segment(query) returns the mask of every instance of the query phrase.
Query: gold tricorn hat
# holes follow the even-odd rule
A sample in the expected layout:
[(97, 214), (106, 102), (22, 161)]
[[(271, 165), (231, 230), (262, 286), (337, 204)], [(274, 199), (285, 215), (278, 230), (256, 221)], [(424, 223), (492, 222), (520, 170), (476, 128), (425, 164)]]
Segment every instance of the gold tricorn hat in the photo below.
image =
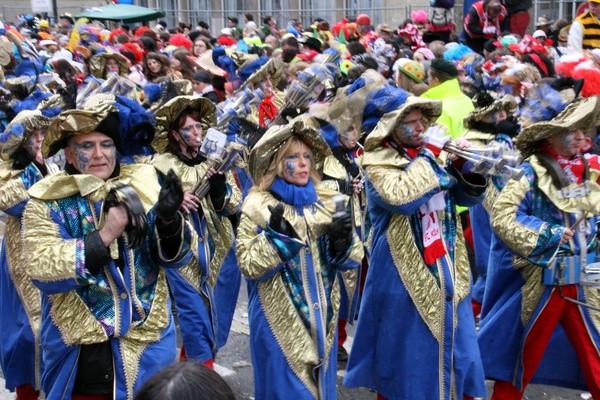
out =
[(200, 57), (191, 60), (198, 66), (198, 67), (210, 73), (215, 76), (224, 77), (226, 76), (226, 72), (215, 64), (212, 58), (211, 54), (211, 50), (204, 52)]
[(493, 103), (485, 107), (477, 108), (468, 115), (464, 120), (464, 125), (468, 130), (472, 127), (475, 122), (481, 121), (489, 115), (495, 112), (502, 110), (506, 111), (508, 116), (512, 115), (515, 111), (517, 107), (516, 99), (512, 96), (507, 94), (500, 98), (495, 100)]
[(285, 76), (286, 70), (286, 65), (280, 60), (276, 58), (271, 58), (263, 65), (257, 70), (248, 77), (244, 83), (245, 84), (258, 84), (263, 78), (268, 77), (271, 81), (274, 86), (277, 86), (280, 80)]
[(600, 103), (598, 96), (594, 96), (576, 101), (570, 104), (560, 113), (550, 121), (544, 121), (535, 123), (523, 129), (515, 139), (517, 148), (523, 153), (524, 157), (530, 155), (538, 148), (542, 141), (556, 134), (572, 132), (580, 129), (586, 132), (595, 129), (600, 113)]
[(119, 75), (126, 76), (129, 72), (130, 63), (128, 59), (124, 56), (120, 54), (110, 51), (112, 52), (105, 52), (92, 56), (89, 61), (89, 69), (91, 74), (97, 78), (104, 79), (106, 78), (105, 73), (105, 67), (108, 59), (114, 59), (117, 63), (119, 67)]
[(10, 160), (14, 154), (20, 147), (29, 135), (35, 131), (41, 129), (45, 129), (49, 127), (52, 121), (52, 119), (43, 115), (40, 110), (24, 110), (15, 116), (0, 137), (0, 157), (6, 161)]
[[(73, 136), (84, 134), (94, 131), (112, 112), (118, 112), (118, 110), (114, 105), (114, 95), (106, 94), (97, 94), (92, 96), (87, 100), (82, 109), (74, 109), (65, 111), (60, 114), (51, 123), (47, 134), (42, 144), (42, 152), (45, 157), (49, 157), (55, 154), (60, 150), (66, 147), (68, 139)], [(118, 137), (119, 133), (117, 128), (117, 132), (113, 133), (114, 137)]]
[(312, 151), (317, 169), (319, 169), (325, 159), (331, 152), (330, 147), (320, 133), (318, 123), (314, 118), (307, 115), (301, 115), (292, 120), (289, 124), (282, 126), (274, 126), (268, 129), (251, 151), (249, 159), (249, 166), (250, 172), (255, 184), (259, 184), (265, 173), (269, 168), (281, 146), (289, 139), (293, 136), (295, 136), (304, 142)]
[(225, 51), (226, 55), (230, 57), (234, 62), (237, 65), (238, 69), (242, 69), (246, 67), (250, 63), (258, 58), (258, 55), (245, 53), (235, 49), (230, 48), (226, 48)]
[(204, 97), (188, 96), (179, 96), (170, 100), (156, 111), (157, 124), (156, 133), (151, 145), (157, 153), (162, 153), (166, 151), (169, 141), (169, 129), (184, 111), (189, 110), (196, 110), (200, 112), (202, 121), (198, 121), (203, 125), (203, 129), (206, 130), (216, 124), (216, 107), (212, 101)]
[(382, 88), (387, 85), (386, 79), (380, 74), (372, 69), (369, 69), (360, 76), (365, 82), (365, 86), (348, 95), (347, 93), (350, 86), (347, 86), (339, 90), (326, 109), (326, 114), (323, 118), (335, 126), (338, 133), (347, 131), (352, 125), (361, 130), (364, 110), (367, 105), (367, 98), (369, 94)]
[(442, 105), (441, 101), (425, 99), (414, 96), (409, 96), (406, 101), (397, 109), (384, 115), (380, 120), (374, 129), (367, 137), (365, 143), (365, 151), (373, 150), (378, 147), (383, 140), (388, 137), (402, 120), (407, 115), (415, 109), (420, 109), (427, 125), (434, 123), (441, 114), (442, 110)]

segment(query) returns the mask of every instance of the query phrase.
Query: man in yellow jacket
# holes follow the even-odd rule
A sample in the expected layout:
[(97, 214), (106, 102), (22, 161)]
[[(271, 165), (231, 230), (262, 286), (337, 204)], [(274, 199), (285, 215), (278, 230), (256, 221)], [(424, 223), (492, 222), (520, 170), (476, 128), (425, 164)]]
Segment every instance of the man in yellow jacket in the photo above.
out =
[(436, 122), (447, 127), (450, 135), (455, 139), (461, 136), (465, 131), (464, 122), (465, 117), (475, 109), (470, 98), (461, 92), (458, 80), (458, 71), (452, 62), (442, 59), (433, 59), (428, 74), (428, 80), (430, 89), (421, 95), (422, 98), (437, 100), (441, 100), (442, 104), (442, 113)]

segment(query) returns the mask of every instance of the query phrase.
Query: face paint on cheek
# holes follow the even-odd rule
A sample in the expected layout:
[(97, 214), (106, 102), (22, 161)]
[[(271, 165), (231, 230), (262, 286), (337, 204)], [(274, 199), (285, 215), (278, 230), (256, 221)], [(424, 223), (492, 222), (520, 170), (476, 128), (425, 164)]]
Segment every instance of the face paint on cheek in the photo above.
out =
[(82, 172), (87, 170), (90, 162), (89, 157), (87, 153), (81, 149), (77, 149), (76, 152), (77, 160), (80, 172), (81, 171)]
[(116, 148), (114, 147), (113, 146), (110, 150), (108, 155), (107, 156), (107, 160), (110, 166), (114, 166), (116, 163)]
[(404, 126), (402, 132), (404, 136), (409, 138), (414, 136), (415, 132), (414, 128), (413, 128), (410, 126)]
[(187, 144), (189, 143), (190, 139), (190, 134), (188, 133), (182, 133), (181, 138), (182, 136), (183, 141)]
[(574, 135), (571, 133), (567, 133), (569, 134), (565, 134), (562, 136), (561, 145), (565, 148), (570, 148), (574, 142)]
[(293, 176), (296, 168), (296, 163), (292, 161), (286, 161), (286, 172), (288, 176)]
[(35, 142), (32, 137), (29, 137), (26, 142), (25, 144), (25, 148), (30, 155), (34, 155), (35, 152), (36, 154), (36, 146)]

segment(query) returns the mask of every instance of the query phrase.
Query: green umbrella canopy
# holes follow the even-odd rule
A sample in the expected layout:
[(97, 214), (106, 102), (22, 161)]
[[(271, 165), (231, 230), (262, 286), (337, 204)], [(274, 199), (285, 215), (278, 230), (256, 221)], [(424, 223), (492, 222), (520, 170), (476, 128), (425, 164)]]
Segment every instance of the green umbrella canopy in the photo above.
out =
[(140, 6), (120, 4), (113, 4), (92, 8), (75, 16), (77, 18), (82, 18), (84, 17), (93, 20), (103, 20), (129, 22), (143, 22), (155, 20), (164, 17), (165, 13), (160, 11)]

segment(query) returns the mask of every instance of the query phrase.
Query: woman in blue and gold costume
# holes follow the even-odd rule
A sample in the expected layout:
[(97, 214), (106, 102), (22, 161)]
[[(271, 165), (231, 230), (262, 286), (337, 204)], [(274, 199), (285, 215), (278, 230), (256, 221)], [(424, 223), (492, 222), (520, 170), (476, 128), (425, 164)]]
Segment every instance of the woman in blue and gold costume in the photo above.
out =
[(288, 125), (270, 128), (251, 151), (249, 165), (255, 185), (244, 202), (238, 234), (237, 251), (240, 268), (249, 283), (250, 346), (254, 368), (255, 396), (257, 400), (276, 399), (336, 399), (337, 350), (336, 339), (340, 291), (336, 271), (357, 268), (363, 256), (362, 244), (353, 230), (350, 214), (346, 208), (348, 197), (333, 191), (315, 187), (319, 181), (318, 168), (329, 153), (328, 145), (320, 135), (317, 122), (312, 117), (302, 116), (292, 120)]
[[(181, 180), (185, 195), (183, 206), (200, 239), (192, 249), (201, 262), (178, 270), (168, 271), (167, 275), (177, 310), (183, 341), (182, 357), (195, 360), (212, 367), (217, 350), (225, 344), (232, 321), (241, 281), (241, 276), (235, 259), (233, 226), (227, 217), (238, 212), (241, 201), (241, 193), (231, 172), (216, 172), (212, 164), (200, 151), (205, 132), (216, 123), (215, 106), (208, 98), (180, 96), (168, 102), (156, 112), (158, 127), (152, 145), (157, 154), (150, 163), (165, 176), (171, 168)], [(210, 188), (207, 195), (201, 199), (192, 192), (204, 180), (208, 180)]]
[(493, 246), (491, 256), (497, 262), (489, 264), (483, 308), (489, 310), (480, 322), (479, 342), (487, 378), (496, 380), (492, 399), (521, 399), (529, 382), (588, 389), (594, 398), (600, 398), (600, 321), (598, 310), (600, 306), (600, 293), (592, 280), (585, 285), (585, 269), (598, 261), (598, 228), (600, 209), (600, 163), (597, 155), (583, 156), (582, 150), (587, 144), (584, 132), (595, 130), (600, 112), (600, 102), (597, 96), (573, 102), (554, 118), (526, 126), (516, 138), (516, 145), (526, 159), (522, 166), (526, 172), (520, 180), (510, 180), (498, 196), (492, 208), (491, 224), (500, 241)]
[(0, 155), (4, 161), (0, 164), (1, 184), (0, 209), (7, 214), (6, 224), (0, 259), (0, 335), (3, 339), (0, 348), (0, 358), (7, 389), (17, 392), (17, 398), (24, 400), (37, 399), (39, 394), (41, 367), (41, 353), (39, 340), (41, 317), (41, 299), (39, 291), (27, 277), (21, 237), (21, 220), (23, 211), (30, 198), (26, 191), (50, 172), (54, 172), (58, 169), (47, 166), (41, 154), (41, 145), (52, 119), (43, 115), (39, 110), (28, 110), (21, 112), (14, 118), (0, 137)]
[(445, 167), (437, 158), (450, 137), (438, 124), (427, 128), (441, 114), (441, 102), (411, 97), (407, 92), (397, 89), (404, 100), (397, 109), (384, 115), (365, 141), (365, 153), (361, 162), (367, 176), (366, 187), (373, 233), (370, 264), (367, 274), (355, 336), (344, 384), (350, 387), (367, 387), (377, 391), (380, 399), (465, 399), (485, 396), (485, 381), (476, 339), (475, 325), (470, 301), (471, 275), (461, 227), (456, 214), (456, 204), (471, 206), (481, 201), (485, 188), (485, 179), (478, 175), (461, 171), (459, 159)]

